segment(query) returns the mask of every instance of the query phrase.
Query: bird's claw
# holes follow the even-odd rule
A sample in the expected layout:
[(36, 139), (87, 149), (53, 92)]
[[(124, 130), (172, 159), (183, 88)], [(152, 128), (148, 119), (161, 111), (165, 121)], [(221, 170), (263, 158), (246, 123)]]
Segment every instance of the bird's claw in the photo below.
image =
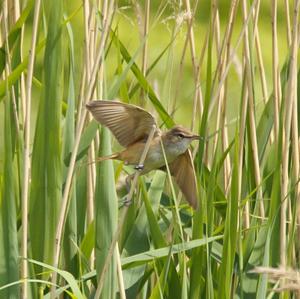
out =
[(134, 168), (139, 171), (142, 171), (144, 168), (144, 164), (139, 164), (134, 167)]
[(132, 204), (132, 200), (127, 198), (128, 197), (126, 197), (123, 203), (124, 203), (124, 206), (128, 207)]
[(119, 200), (119, 207), (125, 207), (123, 206), (127, 207), (131, 206), (133, 202), (133, 200), (128, 198), (128, 195), (127, 195), (123, 197)]

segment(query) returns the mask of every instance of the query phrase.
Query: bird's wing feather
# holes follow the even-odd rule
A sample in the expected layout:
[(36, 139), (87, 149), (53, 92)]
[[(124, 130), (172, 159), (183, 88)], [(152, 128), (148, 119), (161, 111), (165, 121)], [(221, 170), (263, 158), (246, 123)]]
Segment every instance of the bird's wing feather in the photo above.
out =
[(198, 206), (197, 194), (198, 195), (196, 179), (194, 167), (192, 157), (190, 150), (188, 150), (179, 156), (171, 163), (169, 163), (170, 174), (174, 177), (177, 184), (181, 190), (189, 204), (196, 210)]
[(92, 101), (86, 104), (87, 109), (91, 112), (95, 119), (103, 125), (109, 128), (112, 132), (118, 141), (122, 146), (126, 147), (138, 141), (146, 140), (154, 124), (157, 128), (156, 122), (154, 116), (143, 109), (137, 106), (123, 103), (118, 101), (112, 101), (102, 100), (100, 101)]

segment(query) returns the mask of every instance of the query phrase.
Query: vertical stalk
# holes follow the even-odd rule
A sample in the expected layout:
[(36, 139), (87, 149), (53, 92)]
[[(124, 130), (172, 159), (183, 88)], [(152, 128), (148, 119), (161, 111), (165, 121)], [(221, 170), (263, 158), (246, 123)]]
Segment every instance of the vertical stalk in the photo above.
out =
[[(54, 248), (54, 259), (53, 263), (54, 267), (58, 267), (61, 245), (63, 229), (65, 221), (66, 213), (68, 205), (69, 194), (72, 182), (77, 153), (78, 151), (81, 134), (84, 126), (87, 112), (85, 108), (82, 113), (77, 127), (74, 145), (74, 148), (72, 152), (71, 158), (63, 194), (60, 212), (59, 219), (57, 227)], [(109, 5), (108, 12), (107, 16), (104, 16), (103, 21), (104, 25), (98, 52), (95, 61), (92, 71), (89, 84), (84, 98), (88, 101), (90, 100), (93, 93), (98, 72), (102, 60), (101, 60), (109, 30), (109, 27), (111, 23), (114, 10), (114, 1), (112, 0)], [(57, 284), (56, 283), (57, 273), (53, 272), (52, 281), (53, 285)], [(55, 297), (54, 296), (54, 286), (52, 290), (51, 298)]]
[(289, 47), (291, 44), (291, 30), (290, 19), (289, 4), (289, 0), (285, 0), (284, 2), (285, 6), (286, 17), (287, 29), (287, 41)]
[[(149, 25), (150, 5), (150, 0), (146, 0), (145, 3), (145, 10), (143, 26), (142, 33), (141, 38), (142, 36), (142, 40), (144, 43), (142, 53), (142, 58), (141, 71), (145, 78), (147, 74), (148, 49), (148, 41)], [(145, 91), (142, 89), (141, 90), (140, 96), (141, 96), (139, 103), (140, 101), (141, 106), (144, 106)]]
[[(213, 1), (212, 6), (213, 11), (215, 11), (215, 19), (212, 27), (213, 27), (214, 34), (216, 43), (216, 56), (219, 57), (223, 54), (221, 53), (220, 38), (220, 24), (219, 13), (216, 1)], [(224, 96), (224, 90), (223, 86), (220, 92), (218, 101), (217, 105), (216, 120), (216, 125), (215, 129), (216, 133), (220, 128), (221, 108)], [(211, 158), (210, 156), (211, 160), (210, 164), (212, 161), (215, 157), (219, 138), (219, 134), (216, 134), (213, 140), (212, 145), (213, 148)], [(218, 71), (216, 72), (221, 72), (221, 67), (216, 70)], [(221, 66), (224, 64), (222, 62)]]
[[(239, 143), (238, 164), (238, 173), (242, 174), (243, 167), (244, 153), (244, 142), (245, 138), (246, 122), (247, 115), (248, 99), (248, 91), (245, 86), (245, 84), (243, 84), (244, 88), (243, 91), (241, 107), (241, 113), (239, 127)], [(245, 228), (249, 228), (250, 226), (250, 218), (249, 203), (246, 203), (245, 208)], [(239, 201), (241, 200), (242, 180), (242, 176), (241, 174), (238, 178), (238, 197)]]
[(144, 76), (146, 77), (147, 65), (148, 47), (148, 38), (145, 37), (148, 35), (149, 29), (149, 24), (150, 6), (150, 0), (146, 0), (145, 9), (145, 15), (143, 33), (143, 37), (145, 40), (143, 48), (142, 57), (142, 65), (141, 70)]
[[(222, 44), (219, 47), (219, 54), (218, 65), (220, 65), (219, 69), (219, 76), (218, 80), (220, 82), (226, 66), (230, 58), (231, 40), (233, 29), (233, 27), (236, 15), (238, 1), (231, 1), (231, 5), (229, 15), (228, 23)], [(226, 125), (226, 116), (227, 94), (227, 89), (228, 81), (226, 77), (223, 85), (220, 90), (219, 98), (220, 120), (220, 125), (215, 130), (221, 128), (222, 148), (224, 152), (227, 148), (229, 143), (228, 140), (228, 131)], [(231, 170), (230, 156), (229, 155), (225, 158), (224, 165), (224, 187), (226, 194), (229, 189)], [(221, 58), (223, 54), (223, 60), (221, 64)], [(224, 48), (224, 54), (222, 52)]]
[(85, 65), (87, 77), (87, 82), (89, 82), (91, 70), (90, 51), (90, 30), (89, 23), (90, 13), (91, 11), (89, 6), (89, 2), (88, 0), (84, 0), (84, 6), (83, 4), (84, 10), (84, 31), (85, 39), (84, 37), (85, 51)]
[(272, 8), (272, 57), (273, 61), (272, 65), (273, 69), (272, 71), (273, 79), (273, 85), (274, 107), (274, 140), (277, 145), (278, 140), (279, 122), (279, 108), (281, 99), (280, 98), (280, 80), (278, 56), (278, 51), (277, 30), (277, 0), (272, 0), (271, 4)]
[[(227, 60), (227, 64), (226, 66), (219, 83), (217, 86), (216, 90), (213, 95), (211, 101), (210, 108), (208, 114), (208, 118), (210, 118), (212, 113), (212, 112), (215, 102), (218, 98), (220, 92), (225, 81), (232, 63), (235, 57), (238, 48), (244, 36), (245, 32), (248, 27), (251, 15), (253, 14), (254, 8), (258, 6), (257, 5), (258, 0), (254, 0), (252, 3), (249, 13), (247, 17), (244, 21), (242, 29), (237, 39), (237, 41), (235, 46), (232, 50), (230, 56), (231, 57)], [(213, 86), (214, 88), (214, 84), (213, 82)]]
[(189, 0), (185, 0), (185, 4), (187, 12), (187, 18), (188, 30), (188, 34), (190, 42), (190, 46), (191, 56), (194, 73), (195, 78), (196, 80), (196, 73), (197, 75), (196, 68), (196, 50), (195, 45), (194, 30), (192, 25), (193, 21), (193, 13), (192, 13)]
[(193, 114), (191, 127), (192, 131), (194, 130), (195, 122), (197, 114), (197, 107), (199, 107), (199, 115), (202, 115), (203, 111), (203, 97), (201, 89), (201, 71), (205, 56), (205, 52), (208, 46), (209, 31), (207, 31), (201, 51), (197, 67), (197, 86), (199, 90), (195, 89), (193, 103)]
[[(4, 48), (7, 54), (6, 57), (7, 62), (6, 65), (7, 71), (8, 71), (7, 75), (12, 72), (11, 71), (12, 66), (11, 62), (10, 47), (8, 39), (9, 33), (9, 25), (8, 23), (10, 14), (9, 16), (8, 12), (9, 8), (11, 9), (13, 8), (8, 6), (13, 4), (7, 0), (5, 0), (3, 6), (3, 16), (2, 14), (3, 22), (2, 20), (3, 28), (3, 34), (5, 37), (5, 43)], [(14, 88), (11, 88), (11, 97), (13, 112), (12, 110), (15, 124), (15, 127), (17, 132), (17, 136), (20, 136), (20, 126), (19, 117), (17, 111), (17, 101), (16, 97), (15, 90)]]
[[(197, 106), (199, 106), (200, 115), (202, 115), (203, 107), (203, 98), (201, 89), (200, 84), (201, 79), (200, 76), (200, 72), (201, 68), (204, 58), (205, 51), (207, 47), (208, 34), (207, 32), (203, 45), (200, 56), (199, 61), (197, 65), (197, 73), (195, 85), (195, 89), (193, 103), (193, 114), (191, 128), (193, 131), (195, 124), (195, 120), (197, 113)], [(193, 22), (189, 22), (187, 32), (185, 38), (184, 44), (181, 57), (179, 64), (179, 69), (178, 74), (177, 81), (175, 85), (175, 92), (172, 109), (171, 110), (171, 115), (175, 111), (178, 95), (181, 88), (181, 84), (184, 62), (184, 61), (189, 40), (190, 27), (193, 26)], [(179, 29), (180, 29), (181, 23), (179, 23), (174, 33), (177, 34)], [(193, 11), (193, 15), (197, 8), (198, 1), (196, 1)]]
[(292, 37), (291, 51), (289, 67), (289, 71), (288, 84), (286, 92), (286, 98), (284, 104), (284, 115), (282, 133), (283, 137), (282, 140), (283, 144), (282, 149), (282, 170), (281, 193), (281, 215), (280, 238), (280, 262), (282, 267), (286, 267), (286, 245), (287, 241), (286, 230), (287, 232), (286, 224), (287, 202), (289, 198), (288, 183), (289, 185), (289, 158), (290, 136), (293, 109), (297, 94), (296, 90), (297, 88), (297, 62), (298, 32), (297, 28), (298, 24), (299, 6), (300, 1), (296, 0), (294, 6)]
[[(90, 1), (84, 1), (84, 15), (85, 51), (85, 66), (86, 76), (84, 84), (86, 86), (88, 85), (90, 80), (91, 76), (92, 67), (94, 63), (94, 55), (96, 44), (96, 40), (93, 32), (97, 32), (96, 24), (94, 14), (97, 12), (95, 12), (92, 4), (90, 4)], [(87, 226), (93, 221), (94, 215), (94, 203), (95, 181), (95, 174), (96, 176), (95, 165), (91, 162), (95, 161), (95, 152), (94, 141), (92, 141), (91, 145), (88, 152), (87, 180)], [(90, 258), (90, 266), (93, 270), (94, 262), (94, 251), (93, 251)], [(92, 120), (91, 119), (91, 115), (89, 114), (87, 115), (88, 121)]]
[[(20, 104), (21, 116), (19, 116), (19, 120), (20, 119), (22, 124), (25, 124), (25, 117), (26, 111), (25, 113), (26, 108), (25, 99), (26, 99), (25, 90), (25, 75), (23, 74), (21, 74), (20, 83), (20, 99), (21, 103)], [(20, 58), (22, 62), (23, 60), (23, 50), (24, 38), (24, 34), (25, 26), (22, 26), (21, 30), (20, 45)], [(20, 16), (20, 5), (19, 0), (15, 0), (14, 2), (15, 10), (15, 16), (14, 22), (18, 22), (17, 21)]]
[(22, 297), (24, 299), (28, 298), (28, 286), (27, 282), (28, 272), (27, 258), (28, 248), (27, 242), (28, 238), (28, 201), (30, 169), (30, 158), (31, 154), (30, 149), (30, 138), (31, 116), (31, 101), (32, 83), (35, 55), (37, 35), (38, 26), (40, 9), (40, 0), (36, 0), (35, 4), (34, 17), (33, 24), (31, 45), (29, 53), (29, 59), (27, 75), (26, 84), (26, 98), (24, 102), (26, 105), (25, 123), (24, 150), (23, 182), (22, 203), (22, 257), (23, 257), (21, 269), (22, 276), (21, 276), (24, 280), (23, 284)]
[[(225, 60), (221, 70), (221, 74), (223, 74), (226, 65), (230, 58), (231, 42), (233, 27), (237, 11), (238, 1), (234, 0), (231, 5), (227, 40), (225, 45), (226, 47), (226, 51), (224, 55), (226, 54)], [(221, 110), (221, 117), (222, 139), (222, 150), (225, 151), (228, 147), (229, 144), (228, 139), (228, 130), (226, 125), (227, 121), (226, 115), (227, 95), (228, 81), (226, 77), (224, 84), (224, 96), (222, 105)], [(230, 156), (228, 155), (224, 162), (224, 187), (226, 196), (228, 196), (229, 191), (230, 187), (230, 179), (232, 171)], [(221, 75), (220, 78), (221, 81)]]
[(196, 10), (198, 3), (198, 1), (196, 1), (194, 12), (191, 11), (190, 0), (185, 0), (185, 5), (187, 12), (188, 17), (187, 21), (188, 27), (188, 35), (190, 43), (190, 48), (192, 63), (194, 75), (195, 85), (196, 91), (194, 101), (195, 101), (194, 106), (195, 107), (196, 106), (195, 102), (199, 101), (200, 114), (202, 115), (203, 109), (203, 99), (202, 92), (199, 83), (200, 76), (199, 78), (199, 73), (196, 61), (196, 52), (195, 41), (193, 23), (193, 19), (194, 13)]
[[(255, 177), (255, 181), (257, 188), (257, 196), (260, 202), (259, 204), (260, 210), (260, 214), (263, 219), (265, 215), (263, 201), (263, 195), (261, 183), (261, 177), (259, 164), (258, 149), (257, 143), (256, 128), (254, 112), (254, 107), (255, 103), (254, 102), (253, 81), (251, 64), (250, 49), (249, 41), (248, 28), (246, 28), (244, 39), (244, 52), (246, 72), (246, 84), (248, 91), (249, 100), (248, 105), (249, 112), (250, 130), (250, 135), (252, 151), (253, 156)], [(244, 21), (246, 21), (247, 15), (247, 8), (246, 1), (244, 0), (242, 2), (242, 8)]]
[[(7, 96), (4, 102), (4, 126), (1, 132), (4, 136), (4, 140), (3, 147), (4, 151), (3, 164), (3, 173), (2, 173), (0, 201), (1, 201), (0, 217), (1, 259), (1, 270), (2, 274), (0, 278), (1, 280), (1, 285), (9, 284), (19, 279), (19, 273), (18, 260), (19, 252), (17, 234), (17, 220), (16, 197), (14, 178), (14, 164), (15, 148), (13, 145), (13, 141), (18, 135), (18, 126), (14, 87), (8, 88), (8, 84), (6, 82), (6, 92)], [(9, 29), (8, 20), (8, 8), (9, 2), (3, 0), (1, 27), (4, 38), (5, 59), (4, 72), (4, 80), (7, 82), (8, 77), (11, 72), (11, 61), (10, 57), (11, 53), (9, 45), (8, 34)], [(2, 298), (18, 298), (20, 295), (20, 291), (19, 286), (11, 286), (11, 287), (1, 291)], [(13, 123), (15, 123), (15, 128), (13, 127)]]
[(258, 25), (257, 25), (259, 13), (260, 3), (260, 1), (259, 1), (257, 6), (257, 10), (255, 11), (254, 24), (254, 33), (255, 45), (257, 54), (257, 58), (258, 62), (259, 72), (261, 80), (262, 89), (263, 99), (265, 105), (268, 99), (268, 92), (266, 78), (262, 55), (261, 46), (259, 35)]
[(117, 265), (118, 281), (119, 287), (120, 299), (126, 299), (126, 295), (125, 291), (124, 280), (123, 276), (121, 260), (118, 243), (116, 243), (116, 253)]

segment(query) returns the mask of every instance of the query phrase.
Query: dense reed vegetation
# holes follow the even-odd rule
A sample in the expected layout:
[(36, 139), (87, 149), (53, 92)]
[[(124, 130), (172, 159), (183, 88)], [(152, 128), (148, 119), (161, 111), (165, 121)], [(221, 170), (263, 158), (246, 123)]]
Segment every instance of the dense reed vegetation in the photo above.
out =
[[(0, 298), (282, 298), (300, 298), (299, 258), (300, 254), (300, 216), (299, 149), (300, 103), (298, 94), (299, 0), (246, 0), (120, 1), (3, 0), (1, 4), (0, 103)], [(198, 185), (199, 208), (196, 212), (185, 202), (169, 174), (158, 170), (141, 177), (136, 173), (129, 192), (125, 187), (124, 178), (129, 173), (134, 173), (134, 169), (116, 161), (95, 162), (97, 157), (107, 155), (120, 148), (109, 130), (98, 125), (87, 111), (84, 104), (91, 100), (117, 99), (143, 107), (155, 115), (162, 130), (179, 123), (204, 137), (192, 148)], [(130, 206), (124, 205), (125, 198), (133, 200)]]

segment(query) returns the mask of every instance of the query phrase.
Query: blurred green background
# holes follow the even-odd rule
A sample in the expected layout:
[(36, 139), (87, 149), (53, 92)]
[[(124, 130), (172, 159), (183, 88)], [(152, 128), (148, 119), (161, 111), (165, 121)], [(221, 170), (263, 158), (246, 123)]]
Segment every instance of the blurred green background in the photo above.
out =
[[(152, 63), (171, 41), (175, 26), (180, 24), (174, 43), (151, 72), (148, 77), (166, 109), (177, 91), (178, 97), (175, 115), (175, 121), (189, 127), (195, 86), (193, 76), (192, 63), (189, 46), (183, 62), (183, 73), (178, 83), (180, 61), (186, 36), (187, 25), (183, 20), (185, 11), (180, 1), (151, 1), (151, 7), (148, 41), (148, 67)], [(140, 7), (140, 13), (144, 12), (144, 1), (138, 1), (133, 6), (132, 1), (119, 1), (119, 7), (114, 17), (114, 24), (118, 29), (119, 37), (129, 51), (132, 56), (141, 44), (141, 26), (136, 7)], [(64, 1), (65, 13), (70, 19), (74, 35), (75, 58), (76, 64), (75, 79), (76, 89), (79, 93), (79, 84), (82, 78), (84, 47), (84, 21), (82, 11), (82, 1)], [(269, 1), (262, 1), (258, 26), (260, 35), (263, 59), (266, 73), (268, 86), (271, 87), (272, 75), (272, 55), (270, 55), (272, 47), (271, 24), (271, 9)], [(199, 1), (197, 12), (194, 21), (194, 29), (196, 49), (196, 61), (198, 61), (209, 26), (210, 10), (211, 1)], [(238, 111), (236, 104), (240, 100), (241, 79), (236, 70), (241, 68), (241, 62), (238, 58), (234, 62), (236, 67), (230, 68), (228, 95), (228, 120), (234, 119)], [(282, 65), (287, 56), (286, 38), (286, 27), (283, 1), (278, 2), (278, 28), (279, 64)], [(35, 75), (36, 83), (33, 88), (33, 121), (36, 116), (36, 109), (39, 99), (40, 86), (37, 82), (42, 80), (41, 73), (43, 66), (43, 50), (37, 57)], [(105, 72), (109, 81), (114, 79), (118, 61), (116, 47), (111, 47), (107, 60)], [(221, 28), (221, 37), (224, 33), (224, 25), (227, 21), (230, 1), (220, 0), (219, 5)], [(235, 45), (242, 28), (242, 14), (239, 9), (233, 33), (233, 45)], [(255, 89), (258, 108), (261, 103), (261, 90), (257, 70), (254, 70), (257, 85)], [(31, 36), (31, 28), (27, 26), (25, 34), (24, 53), (27, 53)], [(201, 90), (205, 93), (205, 67), (202, 67), (201, 78)], [(0, 102), (0, 124), (3, 128), (3, 103)], [(157, 17), (157, 13), (165, 5), (162, 16)], [(141, 52), (136, 62), (140, 65), (142, 59)], [(3, 133), (0, 131), (0, 144), (3, 144)], [(131, 83), (130, 72), (126, 82)], [(0, 153), (2, 157), (3, 146), (0, 145)], [(195, 6), (196, 1), (191, 1), (191, 7)], [(216, 56), (213, 62), (214, 67), (217, 63)], [(41, 31), (39, 38), (44, 37)], [(241, 53), (241, 45), (238, 52)]]

